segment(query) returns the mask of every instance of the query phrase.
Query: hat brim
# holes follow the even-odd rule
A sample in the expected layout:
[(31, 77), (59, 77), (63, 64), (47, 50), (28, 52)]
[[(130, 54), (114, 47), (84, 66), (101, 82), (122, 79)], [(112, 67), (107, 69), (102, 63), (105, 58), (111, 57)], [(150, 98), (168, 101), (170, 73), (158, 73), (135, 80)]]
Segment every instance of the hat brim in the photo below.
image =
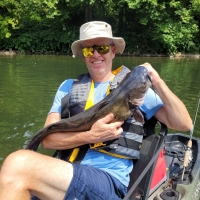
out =
[[(115, 54), (116, 53), (122, 54), (125, 48), (125, 42), (123, 38), (119, 37), (110, 37), (112, 38), (108, 38), (112, 40), (112, 43), (116, 46), (116, 50)], [(87, 41), (85, 40), (78, 40), (74, 42), (73, 42), (71, 46), (72, 54), (73, 52), (73, 57), (79, 57), (83, 58), (81, 43), (84, 41)], [(89, 39), (93, 39), (95, 38), (91, 38)]]

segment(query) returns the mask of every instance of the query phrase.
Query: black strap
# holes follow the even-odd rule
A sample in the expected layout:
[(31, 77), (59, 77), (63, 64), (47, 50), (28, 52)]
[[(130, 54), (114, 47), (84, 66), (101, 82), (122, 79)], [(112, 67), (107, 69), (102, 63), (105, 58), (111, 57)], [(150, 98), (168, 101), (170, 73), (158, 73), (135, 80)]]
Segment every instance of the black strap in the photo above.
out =
[(69, 118), (69, 106), (68, 108), (69, 102), (69, 94), (68, 94), (62, 98), (61, 101), (61, 111), (62, 109), (61, 115), (61, 119), (68, 118)]
[(83, 159), (87, 152), (88, 148), (81, 148), (74, 162), (72, 163), (80, 164), (80, 163)]
[(134, 141), (130, 139), (122, 137), (120, 137), (118, 141), (118, 144), (125, 147), (130, 148), (128, 149), (140, 150), (141, 146), (141, 143), (136, 141)]
[(143, 127), (135, 124), (127, 123), (125, 123), (122, 125), (123, 131), (135, 133), (139, 134), (144, 135), (144, 131)]
[[(56, 157), (62, 160), (69, 162), (69, 159), (74, 149), (70, 149), (68, 150), (58, 150), (54, 153), (53, 157)], [(88, 149), (88, 145), (83, 145), (85, 146), (82, 146), (76, 158), (73, 163), (79, 164), (83, 159), (85, 155), (86, 154)]]

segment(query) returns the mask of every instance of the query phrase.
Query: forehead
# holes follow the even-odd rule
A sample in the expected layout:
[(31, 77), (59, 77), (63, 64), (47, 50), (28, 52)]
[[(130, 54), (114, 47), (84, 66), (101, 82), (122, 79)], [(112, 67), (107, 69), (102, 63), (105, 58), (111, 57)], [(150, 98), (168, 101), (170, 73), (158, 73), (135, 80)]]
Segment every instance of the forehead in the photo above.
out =
[(94, 39), (86, 40), (82, 42), (82, 47), (87, 47), (97, 45), (98, 46), (103, 45), (107, 45), (111, 43), (111, 42), (109, 38), (96, 38)]

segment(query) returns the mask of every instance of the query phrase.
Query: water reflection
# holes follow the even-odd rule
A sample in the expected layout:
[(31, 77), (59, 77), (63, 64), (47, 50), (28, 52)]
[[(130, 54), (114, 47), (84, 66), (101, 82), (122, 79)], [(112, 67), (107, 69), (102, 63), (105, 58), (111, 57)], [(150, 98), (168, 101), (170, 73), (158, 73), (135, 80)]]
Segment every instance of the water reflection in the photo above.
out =
[[(48, 112), (51, 106), (56, 90), (63, 81), (68, 78), (74, 78), (78, 75), (87, 71), (84, 63), (79, 59), (75, 59), (69, 56), (41, 55), (18, 55), (10, 57), (0, 56), (0, 63), (1, 76), (0, 81), (0, 114), (1, 118), (0, 123), (1, 130), (0, 137), (0, 165), (5, 157), (10, 153), (18, 149), (21, 149), (40, 128), (42, 128)], [(124, 57), (116, 57), (114, 61), (114, 69), (122, 65), (132, 68), (135, 66), (148, 61), (153, 65), (160, 75), (177, 96), (184, 102), (189, 111), (192, 118), (194, 118), (196, 107), (200, 89), (200, 60), (196, 59), (181, 59), (159, 58), (146, 58)], [(200, 137), (200, 114), (197, 115), (196, 126), (194, 131), (194, 135)], [(40, 151), (48, 154), (52, 154), (52, 151), (45, 151), (40, 148)]]

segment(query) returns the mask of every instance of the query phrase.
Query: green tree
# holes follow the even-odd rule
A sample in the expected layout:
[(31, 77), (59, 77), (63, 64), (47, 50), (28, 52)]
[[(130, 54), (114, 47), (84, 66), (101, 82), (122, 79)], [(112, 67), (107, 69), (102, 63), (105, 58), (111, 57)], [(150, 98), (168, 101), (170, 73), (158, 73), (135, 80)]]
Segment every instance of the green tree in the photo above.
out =
[(133, 54), (154, 53), (172, 54), (178, 52), (199, 52), (200, 44), (199, 28), (200, 18), (200, 0), (72, 0), (29, 0), (31, 1), (23, 0), (16, 1), (12, 0), (6, 0), (0, 3), (0, 49), (10, 49), (24, 51), (61, 51), (70, 52), (70, 46), (73, 41), (78, 38), (79, 31), (79, 27), (85, 22), (93, 20), (100, 20), (105, 21), (112, 25), (114, 35), (124, 37), (127, 44), (126, 51)]
[(1, 30), (0, 35), (0, 39), (4, 38), (8, 38), (11, 36), (13, 29), (16, 29), (23, 28), (23, 22), (27, 20), (32, 20), (41, 21), (43, 17), (44, 18), (52, 18), (60, 14), (55, 5), (58, 3), (58, 0), (50, 0), (52, 1), (47, 0), (43, 1), (39, 0), (28, 0), (30, 1), (24, 0), (20, 0), (16, 1), (12, 0), (5, 0), (0, 2), (0, 26)]
[[(183, 51), (187, 52), (192, 51), (196, 47), (194, 42), (194, 38), (195, 34), (199, 31), (197, 22), (192, 14), (193, 7), (192, 6), (193, 1), (179, 0), (180, 1), (174, 0), (167, 1), (165, 0), (140, 0), (134, 1), (130, 0), (126, 0), (131, 10), (132, 8), (138, 22), (134, 21), (137, 27), (138, 25), (140, 33), (136, 33), (137, 37), (139, 35), (138, 41), (145, 41), (144, 47), (151, 51), (152, 48), (157, 52), (161, 52), (174, 53), (178, 51)], [(140, 47), (140, 44), (136, 45)], [(145, 36), (142, 35), (145, 34)], [(144, 40), (139, 39), (140, 38)]]
[(9, 38), (11, 34), (11, 30), (15, 28), (16, 28), (17, 24), (18, 24), (18, 20), (17, 16), (19, 11), (19, 5), (17, 2), (16, 4), (14, 0), (5, 0), (0, 2), (0, 35), (0, 39), (5, 38)]

